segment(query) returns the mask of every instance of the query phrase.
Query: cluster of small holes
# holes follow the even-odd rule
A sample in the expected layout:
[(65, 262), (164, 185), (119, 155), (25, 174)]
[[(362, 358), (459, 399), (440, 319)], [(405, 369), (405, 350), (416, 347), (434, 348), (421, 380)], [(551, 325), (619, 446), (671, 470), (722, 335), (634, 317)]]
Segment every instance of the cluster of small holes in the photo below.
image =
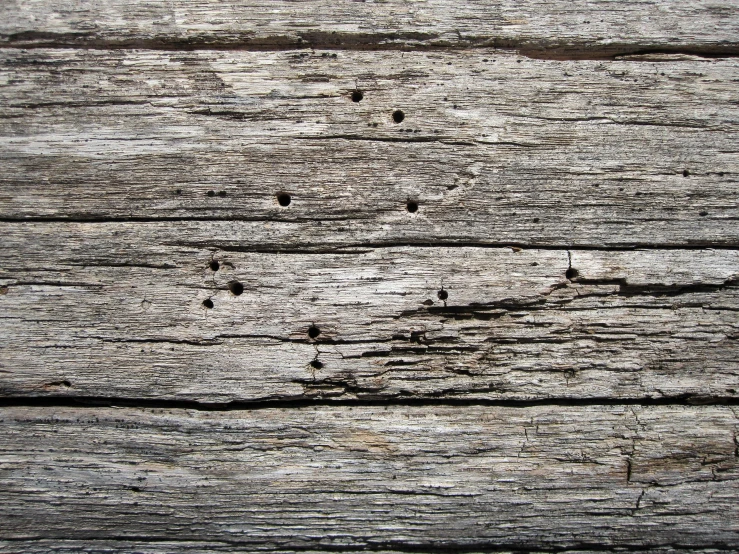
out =
[(215, 191), (211, 190), (210, 190), (206, 193), (208, 197), (213, 197), (217, 195), (220, 197), (224, 197), (227, 195), (226, 191), (220, 191), (216, 193)]

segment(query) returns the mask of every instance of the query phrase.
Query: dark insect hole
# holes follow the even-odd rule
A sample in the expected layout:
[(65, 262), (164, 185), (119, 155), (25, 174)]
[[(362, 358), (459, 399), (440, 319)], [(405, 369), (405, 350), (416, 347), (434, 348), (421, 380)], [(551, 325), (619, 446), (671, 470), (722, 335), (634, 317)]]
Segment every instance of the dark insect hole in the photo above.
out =
[(238, 296), (242, 294), (244, 289), (243, 284), (237, 281), (232, 281), (228, 283), (228, 288), (233, 295)]

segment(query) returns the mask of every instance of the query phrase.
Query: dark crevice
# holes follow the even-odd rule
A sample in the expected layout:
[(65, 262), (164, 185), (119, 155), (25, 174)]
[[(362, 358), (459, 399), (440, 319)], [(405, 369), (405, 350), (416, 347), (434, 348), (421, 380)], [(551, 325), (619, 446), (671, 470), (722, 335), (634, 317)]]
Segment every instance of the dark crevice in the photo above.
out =
[[(739, 397), (705, 396), (686, 394), (657, 398), (641, 397), (612, 398), (608, 397), (574, 398), (558, 397), (526, 400), (504, 399), (481, 399), (422, 397), (399, 394), (388, 398), (331, 399), (327, 398), (277, 398), (220, 402), (202, 402), (184, 399), (139, 398), (92, 396), (57, 395), (41, 396), (0, 396), (0, 408), (13, 406), (90, 408), (103, 407), (151, 408), (164, 409), (182, 409), (206, 411), (225, 411), (271, 409), (292, 409), (319, 406), (347, 406), (364, 407), (387, 406), (479, 406), (525, 408), (539, 406), (585, 407), (594, 406), (679, 406), (714, 405), (739, 406)], [(347, 387), (347, 381), (336, 381), (335, 386)]]
[[(389, 552), (441, 554), (503, 553), (522, 554), (555, 554), (567, 552), (586, 552), (611, 553), (663, 551), (667, 549), (677, 552), (681, 550), (685, 552), (718, 551), (737, 552), (733, 544), (720, 542), (706, 543), (653, 542), (649, 544), (617, 543), (607, 546), (601, 543), (591, 543), (584, 541), (566, 543), (559, 541), (557, 546), (552, 546), (543, 541), (534, 545), (521, 542), (509, 543), (501, 541), (469, 540), (457, 542), (446, 541), (442, 543), (426, 542), (410, 542), (395, 540), (345, 544), (328, 543), (319, 539), (312, 543), (286, 544), (279, 537), (267, 538), (262, 541), (204, 537), (200, 535), (189, 536), (177, 535), (111, 535), (107, 536), (91, 535), (82, 532), (69, 536), (49, 536), (41, 535), (26, 537), (0, 537), (1, 540), (13, 543), (34, 542), (115, 542), (149, 544), (154, 546), (158, 543), (191, 543), (207, 546), (224, 546), (228, 548), (241, 547), (255, 550), (247, 551), (294, 552)], [(606, 513), (599, 513), (595, 515), (613, 515)]]
[(619, 288), (617, 295), (621, 296), (630, 297), (643, 296), (647, 295), (657, 297), (671, 297), (688, 294), (699, 293), (712, 293), (719, 292), (728, 287), (735, 287), (739, 286), (739, 279), (729, 279), (719, 284), (663, 285), (659, 284), (641, 285), (631, 285), (627, 283), (626, 279), (592, 279), (573, 277), (574, 282), (578, 284), (593, 285), (597, 286), (602, 285), (617, 285)]
[(291, 137), (295, 139), (306, 140), (339, 140), (396, 143), (431, 143), (431, 142), (457, 146), (473, 146), (477, 144), (512, 145), (525, 147), (534, 146), (525, 144), (500, 142), (490, 143), (485, 143), (475, 140), (463, 141), (434, 136), (425, 136), (389, 137), (375, 136), (356, 134), (337, 134), (333, 135), (303, 135)]
[[(237, 215), (213, 216), (126, 216), (104, 216), (82, 215), (71, 215), (67, 217), (51, 216), (28, 216), (10, 217), (6, 216), (0, 217), (0, 223), (130, 223), (188, 222), (190, 221), (203, 222), (230, 221), (237, 222), (274, 223), (328, 222), (335, 221), (354, 221), (371, 218), (370, 214), (362, 217), (342, 215), (333, 216), (325, 215), (313, 217), (249, 217)], [(216, 208), (204, 208), (210, 210)]]
[(554, 245), (545, 243), (497, 242), (486, 242), (462, 240), (447, 240), (403, 241), (340, 243), (333, 246), (314, 246), (307, 244), (301, 246), (286, 247), (275, 244), (257, 247), (205, 242), (180, 242), (171, 245), (192, 248), (210, 249), (231, 252), (289, 254), (364, 254), (376, 249), (403, 248), (518, 248), (528, 250), (559, 251), (577, 250), (590, 251), (607, 251), (670, 250), (685, 250), (692, 251), (709, 249), (733, 251), (739, 249), (739, 244), (721, 244), (701, 241), (688, 244), (651, 243), (621, 244), (607, 245), (579, 244)]
[(27, 31), (0, 36), (0, 45), (4, 48), (57, 48), (119, 50), (140, 49), (180, 51), (279, 51), (304, 49), (321, 50), (374, 51), (454, 51), (478, 49), (492, 49), (507, 50), (529, 58), (551, 60), (606, 60), (626, 56), (671, 55), (688, 55), (709, 59), (739, 57), (739, 45), (735, 42), (707, 44), (686, 44), (666, 45), (662, 43), (646, 43), (637, 44), (628, 42), (600, 44), (587, 39), (566, 43), (550, 39), (533, 40), (525, 38), (463, 35), (457, 31), (456, 36), (428, 32), (400, 31), (361, 33), (309, 30), (283, 35), (256, 37), (248, 31), (229, 33), (227, 39), (211, 36), (172, 36), (162, 35), (151, 38), (125, 37), (126, 29), (119, 29), (119, 38), (109, 38), (86, 32), (59, 33), (38, 31)]
[(9, 104), (5, 108), (16, 109), (35, 109), (55, 107), (73, 108), (77, 107), (82, 108), (88, 108), (100, 106), (119, 105), (147, 105), (152, 102), (149, 100), (133, 100), (112, 99), (108, 100), (62, 101), (48, 102)]
[(78, 287), (85, 288), (103, 288), (105, 285), (98, 283), (72, 282), (50, 281), (14, 281), (3, 286), (8, 287), (33, 286), (65, 287), (70, 287), (74, 288)]

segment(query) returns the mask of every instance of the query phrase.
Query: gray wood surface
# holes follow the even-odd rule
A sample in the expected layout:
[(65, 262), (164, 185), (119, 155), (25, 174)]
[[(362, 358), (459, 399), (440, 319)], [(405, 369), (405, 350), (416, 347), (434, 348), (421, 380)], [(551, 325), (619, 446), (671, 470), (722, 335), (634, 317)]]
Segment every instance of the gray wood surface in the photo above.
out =
[(78, 0), (7, 0), (0, 5), (0, 39), (6, 45), (61, 45), (75, 47), (125, 47), (232, 48), (274, 49), (303, 47), (360, 48), (443, 48), (491, 46), (519, 48), (532, 56), (601, 57), (648, 50), (738, 54), (738, 5), (731, 0), (664, 1), (622, 0), (572, 1), (522, 0), (451, 2), (444, 0), (363, 2), (239, 0), (212, 2), (201, 0), (175, 0), (164, 3), (147, 0), (99, 0), (91, 4)]
[[(183, 227), (176, 242), (155, 242), (174, 238), (171, 227), (158, 236), (145, 234), (153, 225), (125, 224), (45, 224), (28, 234), (28, 224), (5, 225), (12, 248), (0, 265), (4, 333), (3, 392), (8, 395), (49, 395), (187, 399), (214, 402), (310, 397), (377, 398), (437, 396), (518, 399), (547, 398), (639, 398), (668, 396), (739, 397), (736, 339), (739, 335), (739, 253), (734, 250), (655, 250), (619, 252), (450, 247), (354, 249), (339, 253), (266, 253), (196, 248)], [(241, 282), (243, 293), (236, 297), (228, 285)], [(312, 325), (321, 331), (317, 338), (308, 336)], [(248, 233), (237, 226), (230, 231), (245, 237)], [(208, 266), (213, 259), (220, 264), (216, 272)]]
[(736, 552), (739, 541), (739, 206), (737, 199), (739, 104), (739, 7), (734, 0), (665, 1), (409, 1), (357, 2), (237, 0), (220, 1), (35, 0), (0, 4), (0, 552), (526, 552)]
[(465, 550), (608, 547), (618, 543), (637, 549), (654, 546), (734, 548), (739, 540), (739, 463), (736, 436), (739, 425), (735, 407), (627, 406), (580, 407), (550, 406), (525, 408), (424, 406), (316, 407), (217, 412), (152, 409), (14, 407), (3, 410), (0, 447), (1, 532), (7, 539), (106, 540), (128, 537), (134, 541), (199, 541), (206, 535), (240, 548), (363, 550), (461, 548)]
[[(190, 219), (255, 221), (255, 244), (288, 247), (346, 244), (464, 243), (564, 246), (737, 246), (738, 240), (736, 189), (739, 166), (736, 143), (739, 66), (735, 60), (621, 61), (541, 61), (489, 50), (457, 53), (343, 52), (336, 59), (317, 53), (185, 53), (34, 50), (27, 52), (9, 49), (3, 52), (5, 86), (1, 87), (2, 173), (0, 218), (93, 220)], [(292, 203), (285, 209), (275, 199), (280, 192), (292, 194)], [(365, 93), (362, 102), (351, 102), (351, 93), (358, 85)], [(401, 125), (391, 119), (396, 108), (407, 114)], [(413, 215), (405, 209), (409, 199), (420, 207)]]

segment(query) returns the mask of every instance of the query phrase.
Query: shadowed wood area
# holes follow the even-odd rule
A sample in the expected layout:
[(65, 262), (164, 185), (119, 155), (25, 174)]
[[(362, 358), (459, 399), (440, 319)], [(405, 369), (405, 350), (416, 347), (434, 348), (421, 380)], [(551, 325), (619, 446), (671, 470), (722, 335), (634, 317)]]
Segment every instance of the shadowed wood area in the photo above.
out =
[(739, 8), (734, 1), (408, 1), (360, 2), (228, 0), (223, 2), (35, 0), (0, 4), (0, 499), (0, 553), (423, 552), (719, 553), (739, 551), (739, 204), (737, 200), (739, 165)]

